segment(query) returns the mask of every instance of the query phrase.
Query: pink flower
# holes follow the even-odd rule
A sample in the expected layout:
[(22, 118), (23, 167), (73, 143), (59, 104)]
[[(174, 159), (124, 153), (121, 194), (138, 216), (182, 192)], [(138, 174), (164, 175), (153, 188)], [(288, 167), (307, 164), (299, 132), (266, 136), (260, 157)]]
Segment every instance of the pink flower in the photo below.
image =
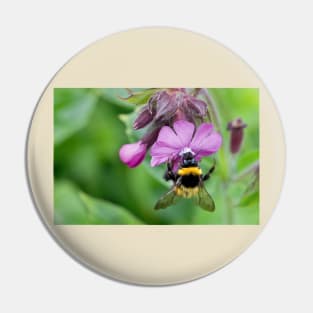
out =
[[(175, 121), (183, 119), (194, 123), (203, 121), (208, 116), (207, 104), (203, 101), (188, 93), (187, 89), (183, 88), (169, 88), (154, 93), (140, 110), (138, 115), (133, 124), (133, 129), (136, 130), (144, 128), (147, 128), (145, 134), (140, 141), (132, 145), (125, 145), (120, 148), (120, 159), (130, 167), (134, 167), (140, 164), (144, 158), (143, 154), (155, 143), (158, 136), (159, 132), (163, 126), (172, 126)], [(144, 149), (142, 145), (145, 145), (145, 152)]]
[(120, 159), (131, 168), (135, 167), (140, 164), (143, 160), (145, 156), (147, 148), (146, 144), (142, 143), (142, 141), (138, 141), (138, 142), (130, 144), (126, 144), (121, 147), (119, 153)]
[(207, 123), (203, 123), (195, 130), (194, 124), (184, 120), (180, 120), (173, 123), (173, 129), (167, 126), (163, 126), (160, 131), (157, 139), (151, 148), (151, 166), (156, 166), (169, 160), (174, 161), (174, 167), (177, 166), (181, 155), (185, 152), (192, 152), (194, 155), (196, 160), (199, 161), (202, 157), (211, 155), (218, 151), (222, 143), (222, 136), (214, 130), (212, 124)]

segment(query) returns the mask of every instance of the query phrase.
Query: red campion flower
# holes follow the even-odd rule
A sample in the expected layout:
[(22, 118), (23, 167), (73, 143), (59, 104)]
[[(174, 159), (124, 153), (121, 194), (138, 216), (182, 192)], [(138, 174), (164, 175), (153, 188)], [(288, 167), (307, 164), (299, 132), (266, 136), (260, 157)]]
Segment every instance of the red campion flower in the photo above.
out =
[(120, 150), (120, 159), (130, 167), (138, 166), (143, 160), (148, 149), (154, 144), (158, 137), (159, 132), (163, 126), (172, 126), (175, 121), (180, 120), (186, 120), (195, 124), (198, 121), (202, 122), (207, 115), (207, 104), (203, 101), (189, 94), (185, 88), (174, 88), (158, 91), (150, 97), (146, 105), (143, 106), (133, 124), (133, 128), (136, 130), (146, 127), (148, 127), (147, 131), (141, 140), (135, 143), (123, 145)]
[(174, 170), (177, 168), (182, 154), (186, 152), (190, 152), (194, 155), (196, 160), (200, 161), (204, 156), (208, 156), (217, 152), (222, 143), (222, 138), (220, 134), (214, 130), (213, 124), (203, 123), (196, 129), (194, 124), (184, 120), (180, 120), (173, 123), (173, 129), (167, 126), (163, 126), (158, 136), (157, 140), (151, 148), (151, 166), (156, 166), (162, 163), (170, 161), (174, 163)]

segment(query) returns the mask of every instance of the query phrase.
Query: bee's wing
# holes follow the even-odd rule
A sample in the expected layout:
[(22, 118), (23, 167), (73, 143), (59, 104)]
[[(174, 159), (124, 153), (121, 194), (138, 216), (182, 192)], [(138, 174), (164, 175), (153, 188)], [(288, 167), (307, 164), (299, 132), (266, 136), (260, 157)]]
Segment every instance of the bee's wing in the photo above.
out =
[(213, 199), (209, 193), (207, 191), (204, 186), (200, 186), (198, 194), (196, 196), (196, 203), (204, 210), (213, 212), (215, 209), (215, 204)]
[(177, 198), (173, 187), (171, 190), (166, 193), (159, 199), (154, 208), (156, 210), (165, 208), (173, 204)]

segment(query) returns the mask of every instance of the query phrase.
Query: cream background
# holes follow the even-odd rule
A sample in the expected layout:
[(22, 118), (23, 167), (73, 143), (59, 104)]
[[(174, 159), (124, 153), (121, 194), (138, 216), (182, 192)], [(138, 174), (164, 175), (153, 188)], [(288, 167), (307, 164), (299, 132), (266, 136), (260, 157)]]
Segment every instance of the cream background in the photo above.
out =
[[(256, 237), (269, 218), (278, 198), (282, 182), (285, 162), (285, 150), (281, 125), (276, 110), (270, 97), (263, 84), (249, 67), (228, 50), (205, 37), (196, 34), (175, 29), (161, 28), (149, 28), (115, 34), (93, 44), (70, 60), (56, 75), (45, 91), (36, 110), (29, 136), (27, 160), (30, 184), (34, 194), (34, 199), (39, 210), (50, 230), (63, 247), (83, 263), (100, 273), (122, 280), (140, 284), (167, 284), (181, 282), (197, 278), (215, 270), (226, 264), (241, 253)], [(260, 225), (242, 226), (140, 226), (53, 226), (53, 101), (52, 92), (54, 87), (122, 87), (178, 87), (182, 86), (195, 87), (251, 87), (260, 89), (261, 192)]]

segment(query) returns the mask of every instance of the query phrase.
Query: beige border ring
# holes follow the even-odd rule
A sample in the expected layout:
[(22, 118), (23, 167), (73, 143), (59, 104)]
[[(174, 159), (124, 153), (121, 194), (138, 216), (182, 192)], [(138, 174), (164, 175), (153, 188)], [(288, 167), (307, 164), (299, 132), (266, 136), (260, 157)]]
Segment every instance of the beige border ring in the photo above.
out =
[[(279, 197), (285, 170), (285, 147), (282, 127), (277, 110), (266, 88), (251, 68), (237, 56), (223, 46), (204, 36), (183, 30), (168, 28), (142, 28), (118, 33), (100, 40), (83, 50), (69, 61), (54, 77), (42, 95), (35, 111), (29, 133), (27, 148), (27, 167), (29, 182), (35, 204), (45, 224), (59, 244), (71, 255), (89, 268), (103, 275), (131, 283), (150, 285), (162, 285), (186, 282), (208, 274), (222, 267), (242, 253), (255, 239), (270, 217)], [(261, 190), (260, 209), (260, 225), (161, 226), (100, 226), (90, 225), (82, 226), (54, 225), (53, 220), (53, 88), (59, 87), (158, 87), (243, 87), (260, 88), (260, 186)]]

